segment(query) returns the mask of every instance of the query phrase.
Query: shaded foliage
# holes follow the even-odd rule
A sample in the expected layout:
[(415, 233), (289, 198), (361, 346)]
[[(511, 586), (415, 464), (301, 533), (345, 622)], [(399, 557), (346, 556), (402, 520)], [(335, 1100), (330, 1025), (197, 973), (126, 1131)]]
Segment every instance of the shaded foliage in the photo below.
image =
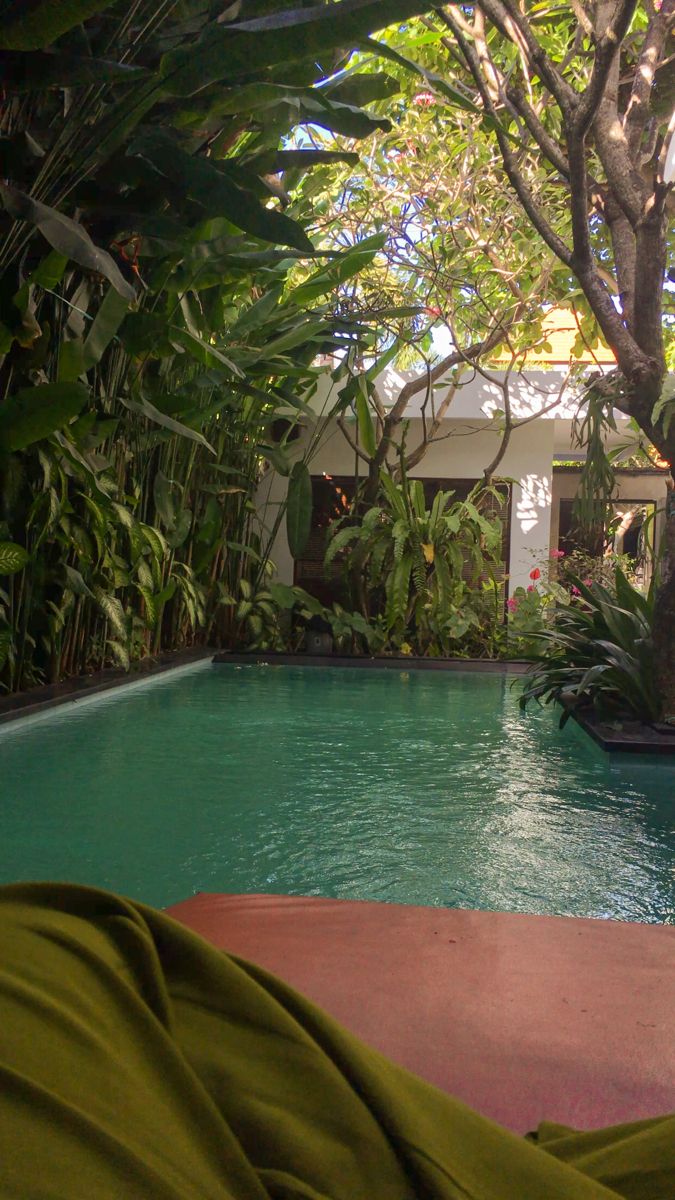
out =
[[(256, 487), (264, 469), (291, 470), (284, 443), (269, 445), (269, 430), (280, 413), (290, 428), (301, 419), (317, 375), (316, 354), (371, 335), (355, 321), (335, 319), (320, 287), (314, 299), (287, 286), (288, 272), (300, 256), (319, 256), (304, 224), (310, 209), (292, 203), (293, 184), (324, 159), (283, 150), (292, 129), (312, 121), (358, 139), (387, 124), (342, 94), (320, 88), (355, 39), (424, 7), (409, 0), (292, 7), (254, 0), (226, 9), (211, 0), (188, 0), (172, 5), (81, 2), (8, 7), (0, 36), (5, 51), (7, 99), (0, 123), (3, 186), (0, 218), (0, 681), (11, 689), (202, 639), (235, 640), (245, 619), (231, 601), (244, 584), (258, 590), (282, 512), (255, 516)], [(300, 540), (307, 514), (300, 485), (292, 517)]]

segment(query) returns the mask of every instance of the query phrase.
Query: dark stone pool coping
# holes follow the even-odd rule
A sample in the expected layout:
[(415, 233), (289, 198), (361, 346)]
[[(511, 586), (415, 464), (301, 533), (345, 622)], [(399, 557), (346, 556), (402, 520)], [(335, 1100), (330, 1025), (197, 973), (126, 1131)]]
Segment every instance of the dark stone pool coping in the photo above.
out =
[(662, 733), (657, 729), (649, 725), (636, 722), (627, 722), (620, 728), (616, 728), (612, 725), (602, 721), (590, 710), (571, 711), (571, 715), (581, 729), (606, 752), (612, 753), (616, 752), (665, 756), (675, 756), (675, 733)]
[(167, 653), (134, 663), (128, 672), (121, 668), (108, 668), (90, 675), (71, 678), (56, 684), (38, 686), (19, 693), (2, 696), (0, 700), (0, 726), (12, 721), (38, 713), (103, 692), (195, 662), (213, 657), (213, 647), (193, 647), (182, 651)]
[(524, 674), (530, 664), (520, 660), (495, 660), (415, 657), (411, 656), (390, 656), (368, 657), (362, 656), (297, 654), (273, 651), (263, 652), (224, 652), (216, 653), (213, 659), (214, 663), (261, 665), (266, 664), (321, 667), (344, 667), (364, 669), (409, 669), (433, 671), (458, 671), (497, 674)]

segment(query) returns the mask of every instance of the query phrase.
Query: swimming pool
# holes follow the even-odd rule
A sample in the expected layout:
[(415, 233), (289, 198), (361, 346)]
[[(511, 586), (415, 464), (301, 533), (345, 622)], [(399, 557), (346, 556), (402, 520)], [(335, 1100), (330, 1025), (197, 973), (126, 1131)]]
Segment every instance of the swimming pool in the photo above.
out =
[(553, 711), (520, 712), (511, 678), (483, 674), (198, 664), (0, 728), (0, 882), (50, 877), (111, 888), (156, 905), (168, 905), (197, 891), (274, 892), (516, 911), (609, 917), (650, 922), (675, 922), (675, 769), (672, 762), (625, 757), (611, 760), (571, 723), (560, 732)]

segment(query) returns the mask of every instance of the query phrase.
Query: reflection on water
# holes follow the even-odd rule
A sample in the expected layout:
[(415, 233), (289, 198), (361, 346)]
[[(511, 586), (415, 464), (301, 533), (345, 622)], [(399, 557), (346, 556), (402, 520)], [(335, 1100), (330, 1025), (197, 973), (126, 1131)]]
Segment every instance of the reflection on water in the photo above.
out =
[(601, 916), (652, 922), (675, 922), (675, 763), (627, 756), (611, 760), (571, 723), (561, 732), (553, 711), (519, 712), (516, 686), (502, 676), (303, 668), (203, 665), (0, 731), (0, 880), (57, 877), (112, 888), (155, 904), (169, 904), (198, 890), (308, 894), (530, 912)]

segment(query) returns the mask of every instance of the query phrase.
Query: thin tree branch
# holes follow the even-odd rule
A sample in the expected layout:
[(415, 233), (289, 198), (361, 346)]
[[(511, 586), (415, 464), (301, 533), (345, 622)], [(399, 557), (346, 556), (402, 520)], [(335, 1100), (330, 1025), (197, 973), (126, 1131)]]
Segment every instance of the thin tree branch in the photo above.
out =
[(559, 259), (568, 266), (572, 265), (572, 253), (564, 241), (555, 233), (537, 204), (521, 172), (510, 143), (502, 128), (488, 89), (482, 74), (478, 57), (475, 50), (467, 41), (455, 20), (453, 15), (444, 11), (442, 15), (445, 21), (454, 34), (478, 89), (485, 109), (494, 121), (495, 135), (497, 140), (507, 176), (532, 224), (542, 238)]
[(675, 10), (675, 0), (665, 0), (659, 12), (652, 11), (639, 59), (634, 75), (631, 93), (623, 119), (623, 126), (629, 153), (633, 161), (637, 160), (640, 149), (645, 126), (650, 116), (650, 98), (656, 70), (660, 63), (668, 34), (669, 23)]
[[(575, 136), (584, 139), (594, 119), (606, 88), (610, 72), (617, 59), (621, 45), (630, 25), (636, 5), (636, 0), (619, 0), (613, 17), (603, 32), (597, 31), (600, 35), (597, 40), (594, 63), (589, 83), (582, 95), (573, 117), (572, 126)], [(598, 6), (600, 11), (604, 8), (602, 4)]]
[(370, 465), (371, 460), (367, 453), (360, 448), (358, 444), (353, 438), (342, 415), (337, 418), (338, 426), (350, 446), (361, 460)]
[[(530, 74), (538, 74), (557, 101), (562, 111), (573, 110), (579, 98), (574, 90), (548, 57), (533, 33), (527, 20), (515, 3), (510, 0), (480, 0), (480, 7), (503, 35), (516, 44), (521, 51), (525, 50), (528, 58), (535, 69), (530, 69)], [(450, 25), (448, 9), (443, 9), (438, 13), (446, 23)]]
[(505, 91), (505, 96), (521, 118), (528, 129), (534, 140), (551, 164), (565, 179), (569, 179), (569, 164), (559, 145), (548, 133), (534, 110), (521, 91), (513, 85), (508, 85)]

